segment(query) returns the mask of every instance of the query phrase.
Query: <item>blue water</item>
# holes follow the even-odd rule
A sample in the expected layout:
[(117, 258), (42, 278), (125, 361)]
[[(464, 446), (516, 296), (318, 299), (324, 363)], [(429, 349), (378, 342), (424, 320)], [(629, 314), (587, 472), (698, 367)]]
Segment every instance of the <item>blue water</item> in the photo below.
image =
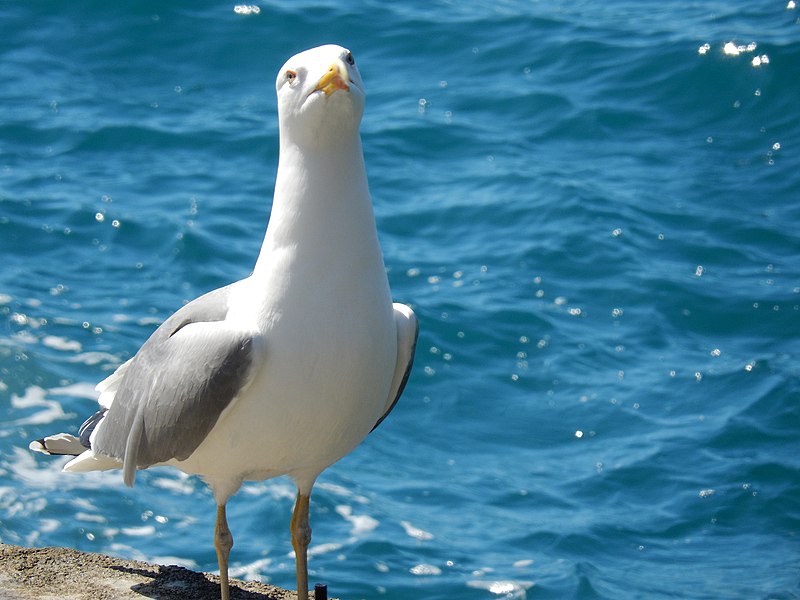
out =
[[(93, 385), (134, 353), (156, 325), (187, 300), (250, 273), (269, 213), (277, 156), (275, 74), (286, 58), (307, 47), (335, 41), (352, 49), (367, 85), (368, 101), (362, 131), (378, 225), (394, 297), (413, 305), (422, 322), (416, 366), (402, 401), (388, 420), (356, 451), (323, 474), (312, 498), (312, 581), (324, 581), (341, 599), (640, 598), (800, 599), (800, 13), (784, 0), (730, 1), (371, 2), (262, 2), (251, 15), (234, 12), (235, 3), (104, 2), (79, 0), (0, 3), (0, 479), (0, 541), (28, 546), (58, 545), (215, 571), (213, 499), (202, 481), (169, 469), (147, 470), (129, 490), (117, 474), (61, 475), (62, 461), (30, 454), (28, 441), (55, 431), (74, 430), (94, 408)], [(294, 495), (290, 481), (248, 484), (230, 503), (233, 575), (294, 586), (288, 522)]]

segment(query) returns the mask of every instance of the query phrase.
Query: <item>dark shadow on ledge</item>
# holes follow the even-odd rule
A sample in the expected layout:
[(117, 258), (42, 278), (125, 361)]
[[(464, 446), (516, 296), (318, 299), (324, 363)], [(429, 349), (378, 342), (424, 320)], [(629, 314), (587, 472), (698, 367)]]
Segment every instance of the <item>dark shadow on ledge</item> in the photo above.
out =
[[(138, 584), (131, 586), (131, 590), (143, 596), (157, 600), (183, 600), (190, 598), (197, 600), (218, 600), (220, 596), (220, 589), (218, 577), (196, 572), (180, 566), (162, 566), (158, 565), (157, 572), (125, 566), (112, 566), (111, 569), (151, 579), (150, 582)], [(280, 600), (278, 596), (270, 594), (246, 590), (238, 586), (238, 582), (233, 579), (230, 583), (231, 600)]]

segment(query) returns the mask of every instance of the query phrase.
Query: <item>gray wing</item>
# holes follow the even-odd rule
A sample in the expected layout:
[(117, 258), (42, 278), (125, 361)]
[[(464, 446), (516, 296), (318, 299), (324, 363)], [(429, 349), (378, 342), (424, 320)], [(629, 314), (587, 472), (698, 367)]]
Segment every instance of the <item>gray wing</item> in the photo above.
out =
[(184, 460), (193, 453), (212, 429), (222, 412), (247, 382), (254, 352), (252, 335), (230, 328), (225, 322), (231, 285), (204, 295), (181, 308), (156, 330), (130, 362), (119, 385), (110, 408), (96, 430), (92, 445), (95, 452), (123, 461), (123, 477), (127, 485), (133, 485), (137, 468), (143, 468), (173, 459)]
[(381, 417), (376, 423), (372, 430), (378, 427), (393, 409), (400, 398), (404, 389), (412, 369), (419, 328), (416, 316), (410, 307), (395, 302), (394, 307), (394, 318), (397, 330), (397, 356), (395, 370), (386, 407)]

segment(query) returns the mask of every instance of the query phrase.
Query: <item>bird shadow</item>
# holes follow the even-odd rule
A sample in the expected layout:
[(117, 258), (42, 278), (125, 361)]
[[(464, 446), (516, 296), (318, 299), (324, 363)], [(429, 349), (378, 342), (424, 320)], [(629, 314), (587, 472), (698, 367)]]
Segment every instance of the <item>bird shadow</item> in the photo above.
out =
[[(218, 600), (220, 596), (220, 587), (218, 579), (213, 576), (209, 576), (178, 566), (158, 566), (156, 571), (125, 566), (115, 566), (109, 567), (114, 570), (150, 579), (150, 581), (133, 585), (130, 590), (143, 596), (159, 600), (183, 600), (190, 598), (197, 600)], [(246, 590), (238, 586), (239, 582), (231, 580), (230, 585), (230, 600), (288, 600), (288, 595)], [(297, 597), (291, 593), (292, 598)]]

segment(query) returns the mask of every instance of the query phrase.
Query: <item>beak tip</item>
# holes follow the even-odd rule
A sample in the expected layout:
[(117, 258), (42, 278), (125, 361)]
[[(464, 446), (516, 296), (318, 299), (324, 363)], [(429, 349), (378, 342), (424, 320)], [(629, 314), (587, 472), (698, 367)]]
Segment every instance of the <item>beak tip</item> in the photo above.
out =
[(326, 73), (321, 77), (316, 86), (315, 91), (323, 91), (327, 97), (339, 90), (349, 91), (347, 71), (338, 63), (333, 63)]

